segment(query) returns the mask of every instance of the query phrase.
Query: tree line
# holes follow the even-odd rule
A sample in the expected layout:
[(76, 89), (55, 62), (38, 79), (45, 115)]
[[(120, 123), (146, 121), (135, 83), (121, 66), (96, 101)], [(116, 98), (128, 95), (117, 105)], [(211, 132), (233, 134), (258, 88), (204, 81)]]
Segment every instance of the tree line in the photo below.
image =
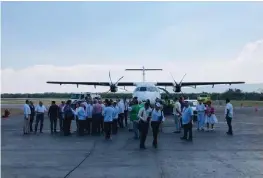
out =
[[(232, 100), (252, 100), (263, 101), (263, 92), (259, 93), (255, 92), (244, 92), (239, 89), (230, 89), (222, 93), (175, 93), (162, 93), (161, 95), (163, 99), (168, 98), (172, 99), (176, 97), (179, 98), (180, 96), (184, 96), (184, 98), (196, 99), (200, 94), (209, 94), (212, 100), (224, 100), (228, 98)], [(64, 98), (70, 98), (71, 94), (72, 93), (28, 93), (24, 94), (20, 93), (13, 93), (15, 94), (9, 93), (3, 93), (2, 95), (1, 93), (1, 98)], [(133, 94), (129, 93), (97, 93), (100, 94), (102, 98), (131, 98)]]

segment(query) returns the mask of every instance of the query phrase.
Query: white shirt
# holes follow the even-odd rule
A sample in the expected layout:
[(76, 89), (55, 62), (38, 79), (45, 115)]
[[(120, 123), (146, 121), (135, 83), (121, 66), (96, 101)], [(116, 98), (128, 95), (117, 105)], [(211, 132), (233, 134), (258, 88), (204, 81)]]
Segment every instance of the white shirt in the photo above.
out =
[(119, 113), (124, 113), (125, 107), (124, 103), (121, 101), (118, 103), (119, 110), (120, 108)]
[(47, 111), (46, 107), (43, 105), (42, 106), (38, 105), (37, 105), (35, 109), (36, 112), (39, 113), (43, 113)]
[(24, 108), (23, 106), (24, 110), (23, 108), (24, 112), (24, 114), (27, 118), (31, 113), (31, 110), (28, 104), (24, 104)]
[(233, 105), (231, 103), (227, 103), (225, 109), (225, 116), (227, 114), (227, 110), (229, 110), (229, 112), (228, 116), (232, 118), (233, 118)]
[(173, 114), (175, 115), (179, 115), (179, 114), (176, 110), (180, 111), (181, 113), (181, 106), (180, 102), (176, 101), (173, 109)]
[(150, 109), (149, 107), (146, 111), (145, 108), (144, 107), (140, 109), (138, 113), (139, 120), (140, 119), (144, 121), (147, 121), (147, 119), (152, 111), (151, 107)]

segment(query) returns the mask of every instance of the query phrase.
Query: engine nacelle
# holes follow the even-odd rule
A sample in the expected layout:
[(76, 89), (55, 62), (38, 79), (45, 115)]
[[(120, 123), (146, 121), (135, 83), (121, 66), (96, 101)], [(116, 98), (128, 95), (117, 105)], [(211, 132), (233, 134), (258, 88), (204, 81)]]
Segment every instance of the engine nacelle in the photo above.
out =
[(110, 87), (110, 91), (114, 93), (118, 91), (118, 87), (114, 85), (113, 85), (111, 86)]
[(173, 91), (177, 93), (181, 92), (181, 86), (177, 85), (178, 86), (175, 86), (173, 90), (175, 90)]

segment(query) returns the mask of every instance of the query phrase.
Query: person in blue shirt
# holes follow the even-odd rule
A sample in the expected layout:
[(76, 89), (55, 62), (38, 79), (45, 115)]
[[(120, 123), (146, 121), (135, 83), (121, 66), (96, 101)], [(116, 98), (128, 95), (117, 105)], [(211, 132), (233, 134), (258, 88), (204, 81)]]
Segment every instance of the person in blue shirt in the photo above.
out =
[[(182, 122), (184, 130), (184, 136), (180, 138), (183, 140), (193, 141), (192, 140), (192, 125), (193, 115), (193, 111), (191, 107), (190, 107), (188, 102), (185, 102), (184, 104), (185, 106), (183, 110), (182, 117)], [(189, 132), (189, 136), (187, 139), (188, 131)]]
[(153, 142), (152, 144), (154, 148), (157, 148), (157, 139), (159, 131), (159, 128), (161, 123), (164, 119), (163, 111), (161, 109), (161, 104), (157, 102), (155, 105), (155, 109), (152, 111), (151, 118), (151, 124), (153, 135)]
[(113, 104), (113, 106), (112, 106), (114, 110), (113, 117), (112, 130), (112, 134), (117, 134), (118, 130), (118, 121), (119, 109), (117, 105), (117, 104), (116, 100)]
[(76, 115), (78, 119), (78, 125), (79, 129), (78, 127), (78, 132), (79, 136), (83, 136), (84, 135), (84, 131), (86, 124), (86, 116), (87, 118), (86, 112), (84, 108), (84, 104), (83, 103), (81, 104), (80, 105), (76, 111)]
[(114, 111), (115, 111), (112, 106), (111, 102), (108, 100), (106, 100), (106, 108), (105, 106), (103, 114), (104, 116), (104, 125), (105, 139), (107, 140), (111, 140), (111, 132), (113, 119)]
[(204, 131), (205, 114), (206, 107), (205, 106), (202, 102), (203, 101), (199, 100), (199, 104), (196, 106), (197, 116), (197, 130), (200, 130)]

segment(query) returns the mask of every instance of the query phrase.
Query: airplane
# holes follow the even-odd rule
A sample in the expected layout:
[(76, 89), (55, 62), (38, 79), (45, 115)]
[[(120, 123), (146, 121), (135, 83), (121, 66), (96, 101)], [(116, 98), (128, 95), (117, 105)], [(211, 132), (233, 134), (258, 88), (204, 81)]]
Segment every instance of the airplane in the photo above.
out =
[(74, 82), (52, 81), (47, 81), (48, 84), (60, 84), (60, 85), (64, 84), (68, 84), (77, 85), (77, 87), (80, 85), (93, 85), (95, 89), (97, 85), (98, 86), (109, 86), (110, 88), (108, 92), (112, 92), (114, 93), (118, 91), (118, 87), (121, 86), (125, 87), (126, 86), (134, 86), (136, 87), (133, 93), (133, 97), (137, 97), (139, 101), (146, 101), (148, 98), (152, 104), (156, 102), (156, 98), (161, 98), (161, 94), (160, 90), (158, 86), (165, 87), (173, 87), (173, 91), (176, 93), (180, 93), (182, 87), (192, 87), (196, 88), (196, 86), (205, 85), (212, 85), (213, 88), (215, 86), (213, 85), (226, 84), (242, 84), (246, 82), (239, 82), (241, 81), (235, 82), (182, 82), (185, 76), (185, 74), (182, 79), (179, 83), (177, 83), (172, 76), (174, 82), (146, 82), (145, 77), (145, 72), (148, 71), (162, 71), (162, 69), (154, 69), (144, 68), (144, 65), (142, 68), (134, 69), (125, 69), (125, 71), (142, 71), (143, 78), (142, 82), (120, 82), (124, 77), (125, 76), (120, 77), (117, 81), (118, 82), (113, 83), (111, 79), (111, 74), (109, 71), (109, 76), (110, 82)]

